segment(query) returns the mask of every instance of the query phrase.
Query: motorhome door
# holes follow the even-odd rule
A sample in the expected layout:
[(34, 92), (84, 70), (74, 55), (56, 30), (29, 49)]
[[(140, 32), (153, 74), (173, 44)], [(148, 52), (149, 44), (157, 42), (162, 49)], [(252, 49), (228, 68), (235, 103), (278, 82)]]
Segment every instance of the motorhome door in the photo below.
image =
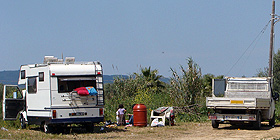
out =
[(19, 112), (25, 109), (25, 99), (20, 89), (17, 85), (4, 85), (3, 96), (3, 120), (16, 120)]

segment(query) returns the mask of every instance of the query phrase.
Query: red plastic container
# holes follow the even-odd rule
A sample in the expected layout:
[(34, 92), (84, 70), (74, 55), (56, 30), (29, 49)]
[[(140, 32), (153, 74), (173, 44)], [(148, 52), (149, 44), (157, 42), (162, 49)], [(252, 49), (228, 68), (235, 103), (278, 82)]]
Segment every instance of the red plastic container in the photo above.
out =
[(133, 122), (134, 126), (144, 127), (147, 126), (147, 109), (145, 105), (143, 104), (136, 104), (133, 108), (133, 120), (134, 118)]

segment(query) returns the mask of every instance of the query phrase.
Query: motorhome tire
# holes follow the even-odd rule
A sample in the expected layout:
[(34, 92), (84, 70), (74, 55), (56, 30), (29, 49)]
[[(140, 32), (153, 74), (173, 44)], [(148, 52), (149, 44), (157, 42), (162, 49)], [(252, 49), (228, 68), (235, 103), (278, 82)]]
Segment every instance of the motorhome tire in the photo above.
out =
[(259, 112), (258, 111), (256, 120), (253, 124), (254, 129), (259, 130), (261, 127), (261, 122), (262, 118), (261, 117), (261, 113)]
[(90, 133), (92, 133), (94, 130), (94, 123), (89, 123), (85, 125), (86, 131)]
[(46, 133), (51, 133), (53, 129), (53, 127), (49, 124), (44, 123), (43, 127), (43, 131)]
[(215, 120), (212, 120), (212, 127), (214, 128), (218, 128), (219, 126), (219, 122)]

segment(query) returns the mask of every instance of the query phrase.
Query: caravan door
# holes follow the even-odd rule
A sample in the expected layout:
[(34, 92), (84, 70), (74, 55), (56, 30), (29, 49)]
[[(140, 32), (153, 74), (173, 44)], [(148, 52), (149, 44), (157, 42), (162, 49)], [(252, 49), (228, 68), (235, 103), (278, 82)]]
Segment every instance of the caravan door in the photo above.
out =
[(19, 112), (25, 109), (25, 98), (22, 93), (20, 89), (17, 85), (4, 85), (3, 96), (3, 120), (16, 120)]

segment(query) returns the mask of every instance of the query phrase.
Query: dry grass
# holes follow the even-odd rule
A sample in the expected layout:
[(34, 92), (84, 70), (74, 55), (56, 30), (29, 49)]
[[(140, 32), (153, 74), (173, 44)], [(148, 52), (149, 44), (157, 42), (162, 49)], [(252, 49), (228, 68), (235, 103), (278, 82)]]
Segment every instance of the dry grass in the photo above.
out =
[(239, 128), (224, 124), (219, 127), (219, 129), (213, 129), (210, 122), (200, 123), (191, 123), (180, 123), (175, 126), (155, 127), (127, 127), (121, 126), (110, 128), (105, 128), (104, 130), (100, 130), (102, 126), (96, 126), (94, 133), (87, 133), (84, 129), (76, 128), (66, 129), (63, 133), (51, 134), (46, 134), (37, 127), (31, 127), (30, 129), (24, 130), (12, 129), (7, 131), (3, 130), (0, 130), (0, 139), (142, 139), (150, 140), (159, 139), (244, 139), (248, 140), (255, 139), (271, 139), (280, 137), (280, 127), (279, 125), (274, 128), (269, 127), (269, 126), (264, 124), (261, 130), (253, 130), (249, 128), (243, 127)]
[(179, 131), (184, 131), (188, 129), (187, 125), (184, 123), (181, 124), (177, 124), (177, 126), (155, 127), (129, 127), (119, 126), (111, 128), (106, 128), (103, 130), (101, 130), (102, 126), (97, 126), (95, 127), (95, 131), (92, 133), (88, 133), (84, 130), (86, 129), (76, 128), (70, 128), (66, 129), (62, 133), (46, 134), (39, 129), (39, 127), (31, 126), (27, 129), (9, 129), (8, 131), (2, 130), (0, 130), (0, 139), (148, 139), (161, 138), (159, 137), (170, 139), (179, 135), (175, 134)]

